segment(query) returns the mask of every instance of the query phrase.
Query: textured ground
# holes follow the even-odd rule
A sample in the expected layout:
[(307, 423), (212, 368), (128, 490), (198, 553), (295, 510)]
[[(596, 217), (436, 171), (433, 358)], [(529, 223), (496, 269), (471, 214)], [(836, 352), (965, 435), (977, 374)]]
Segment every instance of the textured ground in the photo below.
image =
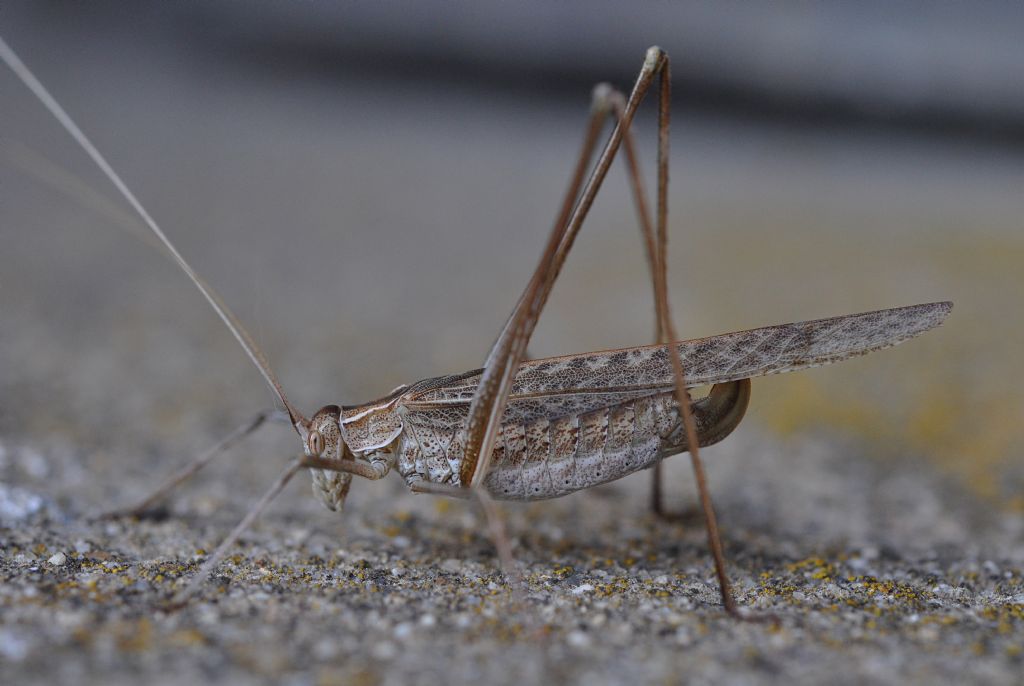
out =
[[(1023, 665), (1024, 584), (1020, 521), (973, 508), (958, 490), (909, 468), (887, 473), (849, 447), (822, 440), (767, 450), (747, 432), (724, 448), (709, 452), (738, 597), (751, 615), (775, 614), (779, 624), (739, 624), (722, 614), (699, 523), (657, 523), (644, 513), (645, 480), (640, 479), (550, 504), (509, 508), (516, 555), (525, 573), (525, 600), (515, 606), (476, 516), (465, 505), (401, 496), (399, 486), (366, 488), (342, 519), (320, 513), (293, 495), (272, 511), (185, 610), (166, 612), (161, 604), (244, 509), (243, 499), (196, 495), (164, 522), (89, 524), (47, 500), (43, 511), (3, 530), (0, 648), (6, 678), (79, 681), (83, 674), (115, 682), (242, 681), (259, 676), (299, 683), (524, 683), (552, 677), (576, 683), (655, 682), (687, 676), (706, 681), (784, 678), (836, 682), (932, 682), (957, 673), (990, 683), (1014, 683)], [(8, 461), (31, 464), (31, 455), (8, 453)]]
[[(257, 375), (181, 275), (145, 242), (99, 176), (8, 74), (1, 74), (4, 124), (0, 214), (0, 682), (135, 683), (272, 680), (299, 683), (523, 683), (554, 677), (577, 683), (704, 681), (930, 682), (959, 675), (990, 683), (1015, 683), (1024, 667), (1024, 460), (1020, 296), (1024, 291), (1023, 156), (1003, 145), (715, 122), (682, 112), (673, 137), (672, 293), (681, 331), (693, 335), (949, 298), (957, 307), (942, 329), (890, 352), (755, 384), (749, 420), (706, 456), (738, 596), (749, 612), (777, 615), (780, 625), (733, 623), (720, 610), (699, 520), (660, 524), (648, 515), (646, 475), (550, 503), (505, 507), (528, 589), (516, 608), (472, 508), (405, 494), (399, 482), (357, 484), (342, 517), (317, 507), (306, 483), (293, 483), (191, 605), (170, 614), (161, 605), (299, 448), (286, 428), (273, 427), (247, 441), (174, 500), (164, 521), (89, 524), (85, 515), (128, 500), (271, 401)], [(55, 24), (7, 35), (127, 178), (182, 249), (252, 327), (299, 407), (366, 400), (407, 381), (477, 366), (536, 258), (572, 162), (588, 95), (580, 92), (578, 107), (411, 81), (383, 86), (350, 74), (331, 84), (275, 71), (252, 72), (121, 36), (94, 40)], [(536, 356), (643, 343), (650, 338), (652, 318), (642, 255), (622, 177), (615, 175), (573, 254), (531, 348)], [(670, 468), (673, 505), (693, 507), (686, 459)]]

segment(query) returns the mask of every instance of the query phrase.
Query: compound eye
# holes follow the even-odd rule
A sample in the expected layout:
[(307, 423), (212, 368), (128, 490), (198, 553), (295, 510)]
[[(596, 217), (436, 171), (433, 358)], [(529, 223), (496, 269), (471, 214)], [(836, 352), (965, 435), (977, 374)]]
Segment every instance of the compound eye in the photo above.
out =
[(319, 457), (323, 451), (325, 446), (323, 437), (318, 431), (314, 430), (309, 435), (308, 444), (311, 454), (316, 457)]

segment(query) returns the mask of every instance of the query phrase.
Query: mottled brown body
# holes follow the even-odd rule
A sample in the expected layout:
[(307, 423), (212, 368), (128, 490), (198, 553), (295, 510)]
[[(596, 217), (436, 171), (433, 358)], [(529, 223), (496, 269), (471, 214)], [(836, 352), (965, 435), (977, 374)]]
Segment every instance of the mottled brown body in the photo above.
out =
[[(612, 406), (551, 419), (543, 417), (523, 422), (506, 422), (500, 428), (485, 485), (493, 497), (510, 500), (535, 500), (556, 497), (620, 478), (654, 464), (656, 460), (687, 450), (686, 441), (677, 406), (670, 392), (640, 397)], [(409, 485), (422, 481), (459, 486), (465, 436), (464, 428), (418, 422), (407, 427), (397, 442), (397, 469)], [(749, 397), (749, 380), (716, 387), (715, 393), (694, 403), (702, 447), (721, 440), (737, 426), (745, 411)]]
[[(524, 362), (517, 373), (483, 484), (495, 498), (514, 500), (546, 499), (614, 480), (688, 449), (672, 389), (673, 376), (667, 346), (650, 346), (579, 354)], [(820, 366), (896, 345), (940, 324), (952, 308), (949, 303), (935, 303), (768, 327), (677, 343), (676, 347), (684, 365), (687, 388), (716, 384), (708, 396), (692, 403), (699, 445), (706, 446), (721, 440), (738, 425), (748, 404), (750, 378)], [(312, 420), (328, 443), (323, 456), (367, 462), (383, 475), (394, 466), (409, 486), (422, 482), (465, 487), (460, 478), (465, 456), (467, 413), (482, 372), (478, 369), (464, 374), (426, 379), (373, 402), (342, 409), (339, 429), (337, 408), (329, 405)], [(313, 469), (314, 491), (329, 508), (339, 509), (352, 475)]]

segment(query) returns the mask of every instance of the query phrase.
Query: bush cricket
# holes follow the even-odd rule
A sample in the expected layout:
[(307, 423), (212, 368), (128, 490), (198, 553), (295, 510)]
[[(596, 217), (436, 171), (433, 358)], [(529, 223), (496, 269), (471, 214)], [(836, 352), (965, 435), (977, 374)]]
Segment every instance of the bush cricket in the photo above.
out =
[[(239, 537), (299, 470), (309, 469), (315, 494), (331, 510), (340, 510), (355, 477), (376, 481), (395, 471), (413, 492), (474, 499), (484, 511), (506, 577), (518, 585), (510, 546), (493, 499), (534, 500), (556, 497), (623, 477), (638, 470), (654, 467), (653, 505), (660, 511), (660, 460), (686, 451), (690, 454), (724, 610), (741, 618), (732, 593), (699, 449), (721, 441), (740, 424), (749, 403), (752, 378), (828, 364), (896, 345), (941, 324), (953, 305), (941, 302), (762, 328), (680, 342), (670, 312), (666, 274), (668, 159), (671, 92), (669, 58), (661, 48), (650, 47), (629, 97), (604, 84), (596, 87), (583, 145), (561, 207), (537, 267), (480, 369), (424, 380), (401, 387), (381, 399), (358, 405), (327, 405), (308, 418), (291, 404), (264, 355), (221, 299), (190, 266), (98, 150), (1, 38), (0, 55), (112, 182), (218, 314), (274, 392), (301, 441), (303, 449), (179, 593), (182, 601), (198, 588)], [(526, 349), (550, 293), (619, 148), (624, 155), (650, 272), (656, 315), (655, 344), (526, 361)], [(657, 79), (658, 83), (658, 145), (656, 209), (652, 220), (631, 131), (633, 116)], [(262, 425), (271, 413), (263, 413), (177, 473), (136, 505), (107, 515), (140, 515), (236, 441)], [(708, 396), (692, 401), (688, 388), (713, 386)], [(614, 127), (602, 147), (600, 138), (608, 119)]]

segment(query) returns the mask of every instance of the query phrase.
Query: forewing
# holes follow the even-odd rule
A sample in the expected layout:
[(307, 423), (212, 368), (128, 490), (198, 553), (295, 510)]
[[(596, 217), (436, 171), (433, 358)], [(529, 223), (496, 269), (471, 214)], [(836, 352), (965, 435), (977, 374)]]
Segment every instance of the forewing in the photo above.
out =
[[(688, 388), (822, 366), (897, 345), (941, 324), (952, 308), (952, 303), (940, 302), (760, 328), (677, 343)], [(671, 391), (673, 382), (671, 362), (665, 345), (650, 346), (586, 353), (523, 362), (516, 377), (504, 421), (553, 418), (614, 405), (636, 397)], [(446, 422), (462, 418), (479, 380), (479, 371), (461, 375), (427, 380), (411, 387), (401, 402), (410, 412), (425, 412)]]

